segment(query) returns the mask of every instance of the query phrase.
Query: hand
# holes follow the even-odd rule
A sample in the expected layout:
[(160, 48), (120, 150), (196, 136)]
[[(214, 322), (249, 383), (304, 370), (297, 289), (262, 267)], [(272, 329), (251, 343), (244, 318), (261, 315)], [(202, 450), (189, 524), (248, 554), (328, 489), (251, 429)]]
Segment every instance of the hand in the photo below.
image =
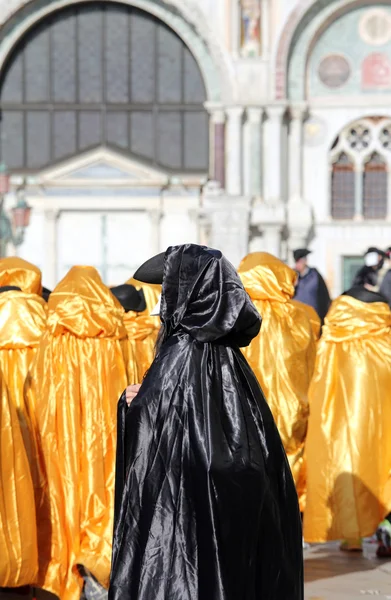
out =
[(138, 384), (134, 384), (136, 385), (131, 385), (126, 388), (126, 401), (129, 407), (133, 400), (137, 395), (142, 385)]

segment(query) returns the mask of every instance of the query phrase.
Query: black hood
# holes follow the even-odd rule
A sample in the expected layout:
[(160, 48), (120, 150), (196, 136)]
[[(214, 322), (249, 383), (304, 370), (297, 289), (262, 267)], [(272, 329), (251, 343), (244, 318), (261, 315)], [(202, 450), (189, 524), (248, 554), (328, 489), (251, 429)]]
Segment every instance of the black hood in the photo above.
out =
[(236, 270), (220, 251), (192, 244), (167, 248), (165, 256), (161, 308), (161, 318), (166, 330), (166, 338), (176, 331), (185, 331), (199, 342), (212, 342), (224, 339), (225, 342), (242, 347), (248, 345), (259, 332), (261, 324), (261, 317), (245, 291)]

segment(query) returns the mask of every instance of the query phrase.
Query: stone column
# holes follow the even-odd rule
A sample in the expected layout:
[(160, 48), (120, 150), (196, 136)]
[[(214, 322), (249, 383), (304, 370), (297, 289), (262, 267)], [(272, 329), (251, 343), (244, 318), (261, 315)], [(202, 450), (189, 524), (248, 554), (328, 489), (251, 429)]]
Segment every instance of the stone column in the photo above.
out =
[(281, 245), (282, 233), (285, 221), (285, 206), (281, 203), (273, 205), (263, 202), (259, 202), (253, 208), (251, 218), (252, 231), (258, 231), (260, 235), (255, 235), (252, 241), (251, 248), (252, 251), (259, 251), (268, 252), (277, 257), (281, 257)]
[(206, 102), (205, 107), (210, 116), (210, 148), (209, 171), (210, 178), (219, 182), (220, 186), (224, 189), (225, 181), (225, 112), (223, 106), (218, 103)]
[(248, 183), (246, 192), (251, 196), (260, 197), (261, 195), (261, 175), (262, 154), (261, 150), (262, 138), (262, 132), (261, 134), (263, 109), (259, 107), (252, 107), (247, 109), (247, 129), (248, 127), (245, 151), (245, 158), (248, 175)]
[(304, 142), (303, 129), (303, 123), (307, 109), (306, 105), (303, 103), (291, 107), (290, 111), (289, 152), (289, 195), (287, 209), (287, 218), (289, 234), (288, 245), (288, 259), (290, 264), (293, 265), (293, 250), (307, 246), (310, 232), (313, 222), (313, 212), (311, 206), (304, 197), (303, 174), (303, 146)]
[(226, 190), (229, 195), (235, 195), (239, 196), (242, 192), (242, 123), (243, 107), (231, 107), (226, 109), (227, 120), (226, 135), (226, 167), (225, 172)]
[(54, 289), (57, 283), (57, 224), (60, 213), (58, 209), (46, 208), (44, 211), (44, 226), (46, 245), (46, 249), (44, 263), (44, 271), (45, 285), (50, 289)]
[(160, 228), (162, 216), (162, 211), (157, 209), (153, 210), (149, 210), (148, 215), (151, 223), (152, 235), (152, 242), (153, 254), (157, 254), (161, 251), (160, 246), (161, 235)]
[(289, 201), (295, 201), (303, 199), (303, 158), (303, 120), (306, 110), (306, 106), (302, 104), (291, 107), (290, 112), (291, 119), (290, 123), (289, 140)]
[(264, 162), (264, 194), (266, 203), (275, 204), (282, 202), (282, 125), (283, 119), (286, 109), (286, 105), (274, 105), (267, 107), (268, 120), (265, 124), (265, 130), (263, 150)]

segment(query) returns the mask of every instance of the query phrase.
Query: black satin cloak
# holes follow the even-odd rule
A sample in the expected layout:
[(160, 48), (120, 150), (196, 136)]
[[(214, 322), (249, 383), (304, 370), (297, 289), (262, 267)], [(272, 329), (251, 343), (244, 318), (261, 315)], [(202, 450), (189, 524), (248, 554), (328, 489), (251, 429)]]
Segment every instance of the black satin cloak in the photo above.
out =
[(115, 527), (109, 600), (303, 600), (302, 533), (296, 492), (281, 442), (269, 409), (254, 375), (237, 346), (246, 344), (259, 332), (260, 320), (233, 267), (218, 253), (193, 245), (169, 248), (166, 255), (161, 314), (166, 333), (166, 338), (136, 398), (128, 410), (123, 396), (119, 405)]

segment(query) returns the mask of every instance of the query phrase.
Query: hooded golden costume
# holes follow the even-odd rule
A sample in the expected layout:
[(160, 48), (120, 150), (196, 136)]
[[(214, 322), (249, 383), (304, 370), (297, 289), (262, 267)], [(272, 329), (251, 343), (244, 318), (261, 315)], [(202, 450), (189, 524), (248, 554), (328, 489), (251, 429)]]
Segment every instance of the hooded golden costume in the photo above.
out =
[(122, 348), (126, 333), (123, 323), (123, 309), (101, 280), (97, 271), (91, 267), (73, 267), (50, 295), (47, 331), (40, 344), (34, 374), (37, 385), (37, 418), (43, 446), (50, 493), (51, 533), (51, 560), (46, 572), (40, 574), (39, 586), (57, 595), (63, 600), (75, 600), (79, 598), (83, 582), (78, 570), (78, 565), (82, 566), (107, 588), (110, 570), (114, 501), (114, 471), (116, 444), (116, 411), (118, 398), (126, 386), (126, 371)]
[(246, 290), (262, 317), (262, 325), (260, 333), (243, 352), (255, 373), (271, 409), (281, 436), (299, 494), (304, 492), (303, 472), (304, 462), (304, 445), (306, 436), (309, 410), (308, 399), (308, 391), (314, 367), (316, 350), (311, 325), (306, 312), (292, 300), (296, 273), (281, 261), (268, 253), (253, 253), (244, 258), (239, 268), (239, 274)]
[(16, 286), (26, 293), (36, 294), (40, 296), (42, 295), (42, 277), (40, 269), (27, 261), (18, 257), (6, 257), (1, 259), (0, 260), (0, 287), (7, 286)]
[[(45, 494), (44, 477), (41, 471), (41, 463), (38, 450), (39, 446), (34, 429), (34, 417), (31, 397), (29, 392), (30, 370), (37, 348), (44, 331), (46, 322), (46, 309), (44, 300), (35, 294), (15, 290), (5, 291), (1, 290), (0, 297), (0, 352), (1, 456), (7, 459), (1, 461), (0, 512), (0, 587), (16, 587), (32, 584), (38, 568), (37, 555), (37, 535), (35, 507), (43, 506)], [(26, 269), (24, 280), (21, 267), (17, 276), (18, 284), (26, 283), (30, 277), (30, 269)]]
[(334, 301), (325, 322), (322, 337), (319, 343), (315, 373), (310, 390), (311, 413), (307, 441), (307, 502), (304, 520), (304, 535), (307, 542), (324, 542), (328, 540), (345, 540), (350, 544), (375, 532), (378, 524), (391, 509), (391, 438), (389, 434), (391, 419), (391, 311), (385, 302), (366, 303), (346, 294)]
[(317, 313), (313, 307), (307, 304), (305, 304), (297, 300), (292, 300), (293, 304), (295, 305), (306, 313), (310, 321), (311, 326), (313, 331), (314, 338), (317, 342), (319, 340), (321, 332), (321, 320)]
[(146, 373), (153, 362), (155, 346), (159, 330), (161, 325), (160, 318), (156, 316), (150, 316), (158, 301), (161, 291), (161, 286), (157, 285), (153, 285), (143, 284), (131, 278), (127, 283), (136, 287), (136, 289), (143, 291), (147, 307), (145, 311), (139, 312), (129, 311), (124, 316), (124, 323), (127, 331), (130, 348), (130, 356), (131, 360), (128, 364), (128, 379), (131, 384), (141, 383)]

